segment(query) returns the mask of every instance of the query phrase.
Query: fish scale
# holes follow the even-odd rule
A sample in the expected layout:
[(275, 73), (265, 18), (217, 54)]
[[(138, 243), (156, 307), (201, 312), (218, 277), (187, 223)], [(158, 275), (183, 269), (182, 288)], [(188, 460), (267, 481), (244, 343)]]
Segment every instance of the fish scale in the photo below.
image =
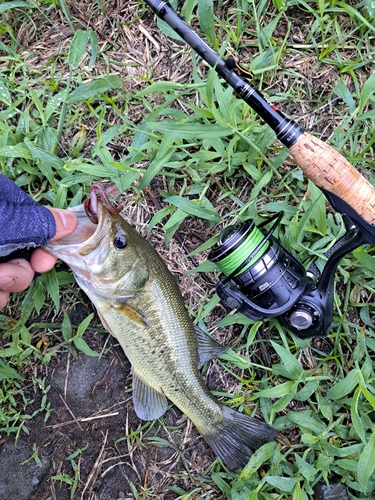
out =
[(131, 227), (120, 215), (110, 212), (103, 204), (98, 204), (98, 225), (94, 224), (88, 219), (82, 206), (72, 208), (78, 220), (78, 230), (68, 237), (48, 244), (46, 249), (67, 263), (73, 271), (77, 282), (95, 306), (105, 328), (117, 339), (132, 365), (134, 409), (139, 417), (146, 420), (157, 418), (165, 413), (169, 400), (188, 416), (217, 455), (232, 469), (238, 469), (244, 466), (255, 449), (274, 438), (277, 432), (267, 424), (221, 405), (206, 387), (198, 369), (199, 365), (222, 353), (226, 350), (192, 323), (175, 280), (154, 248)]

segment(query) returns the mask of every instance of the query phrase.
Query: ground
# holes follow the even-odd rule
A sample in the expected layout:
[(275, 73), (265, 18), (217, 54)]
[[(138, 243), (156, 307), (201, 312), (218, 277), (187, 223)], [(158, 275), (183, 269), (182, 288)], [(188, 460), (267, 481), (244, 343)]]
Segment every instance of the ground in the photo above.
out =
[[(33, 326), (34, 345), (56, 350), (47, 365), (39, 361), (25, 367), (22, 375), (35, 381), (23, 388), (25, 397), (35, 401), (26, 409), (29, 416), (35, 411), (37, 416), (25, 422), (28, 432), (21, 431), (16, 449), (23, 452), (22, 459), (13, 458), (14, 434), (2, 438), (0, 493), (1, 500), (64, 500), (81, 498), (85, 500), (156, 499), (221, 499), (227, 498), (211, 479), (213, 473), (220, 471), (222, 478), (230, 480), (212, 452), (186, 417), (172, 405), (162, 419), (152, 422), (141, 422), (134, 413), (131, 397), (131, 368), (120, 346), (103, 328), (88, 298), (67, 278), (58, 314), (51, 303), (38, 315), (34, 312), (27, 324), (48, 326)], [(179, 42), (173, 41), (158, 29), (155, 18), (150, 12), (144, 13), (141, 3), (132, 0), (124, 3), (111, 1), (93, 6), (91, 2), (63, 2), (76, 29), (92, 28), (97, 34), (102, 52), (107, 54), (92, 67), (82, 66), (81, 80), (104, 74), (116, 74), (125, 80), (124, 94), (135, 94), (156, 81), (190, 82), (193, 65), (190, 51)], [(340, 79), (338, 65), (324, 62), (324, 53), (320, 59), (315, 47), (324, 48), (324, 40), (314, 40), (314, 50), (309, 50), (309, 33), (315, 20), (305, 9), (292, 5), (280, 19), (272, 37), (275, 43), (288, 43), (293, 50), (280, 61), (280, 68), (266, 77), (265, 90), (271, 98), (293, 89), (297, 99), (282, 100), (282, 111), (292, 116), (308, 131), (313, 129), (323, 139), (331, 138), (332, 132), (342, 123), (345, 106), (332, 91)], [(195, 256), (196, 262), (185, 256), (219, 231), (203, 219), (186, 218), (168, 246), (164, 246), (164, 232), (157, 225), (149, 235), (146, 228), (152, 217), (164, 205), (160, 194), (171, 189), (171, 177), (159, 176), (141, 193), (127, 193), (122, 200), (126, 217), (160, 252), (181, 288), (187, 308), (194, 314), (213, 296), (217, 275), (185, 274), (187, 270), (207, 260), (207, 251)], [(52, 88), (58, 79), (67, 80), (66, 56), (73, 34), (62, 9), (48, 9), (48, 20), (42, 8), (32, 14), (32, 22), (19, 22), (8, 15), (7, 21), (13, 26), (19, 55), (27, 60), (29, 70), (38, 72), (42, 80), (51, 79), (51, 65), (65, 74), (50, 83)], [(96, 126), (101, 117), (96, 114), (95, 105), (86, 100), (90, 115), (83, 118), (82, 109), (78, 106), (66, 133), (60, 139), (61, 156), (73, 146), (85, 130), (87, 155), (97, 139)], [(237, 366), (225, 371), (219, 361), (213, 361), (205, 368), (204, 377), (208, 387), (220, 396), (225, 393), (237, 398), (240, 390), (247, 392), (252, 388), (240, 383), (242, 371)], [(73, 326), (77, 326), (91, 313), (95, 314), (84, 336), (86, 342), (100, 357), (90, 357), (63, 342), (61, 326), (64, 315), (68, 315)], [(268, 369), (279, 360), (261, 339), (269, 340), (271, 335), (267, 325), (256, 334), (256, 345), (248, 354), (254, 365), (254, 379), (262, 380), (262, 368)], [(226, 315), (225, 309), (218, 304), (209, 315), (208, 329), (219, 343), (235, 346), (242, 342), (242, 326), (217, 327), (217, 323)], [(300, 351), (299, 360), (304, 368), (312, 372), (317, 366), (316, 357), (330, 357), (334, 340), (330, 339), (313, 339), (309, 347)], [(237, 198), (221, 201), (220, 196), (225, 182), (214, 172), (209, 195), (219, 213), (228, 213), (237, 206)], [(247, 13), (248, 29), (243, 36), (241, 62), (245, 65), (259, 55), (251, 15)], [(133, 136), (132, 131), (106, 144), (114, 161), (127, 155)], [(144, 102), (124, 100), (124, 116), (136, 125), (141, 124), (145, 114)], [(215, 14), (222, 23), (234, 24), (238, 4), (215, 1)], [(251, 198), (253, 184), (243, 174), (234, 176), (235, 191), (243, 201)], [(277, 439), (284, 452), (293, 443), (299, 445), (298, 436), (290, 427), (286, 427)], [(338, 53), (328, 55), (348, 60), (356, 58), (356, 48), (351, 41), (341, 44)], [(360, 87), (368, 76), (366, 68), (353, 81), (349, 72), (342, 77), (350, 90)], [(173, 101), (172, 110), (189, 114), (196, 101), (190, 96), (186, 100)], [(20, 313), (21, 297), (13, 300), (6, 312), (7, 317), (16, 318)], [(175, 193), (185, 190), (185, 178), (176, 176), (173, 186)], [(269, 16), (260, 20), (266, 25), (277, 14), (273, 4), (269, 1)], [(293, 172), (295, 166), (292, 159), (286, 158), (281, 170)], [(305, 402), (292, 400), (286, 409), (305, 409)], [(161, 100), (156, 91), (150, 97), (150, 109)], [(196, 70), (202, 79), (206, 78), (207, 68), (202, 64)], [(118, 116), (114, 112), (105, 118), (109, 123), (117, 124)], [(337, 291), (344, 295), (347, 289), (340, 281)], [(65, 265), (59, 264), (57, 270), (62, 273), (69, 272)], [(270, 197), (276, 200), (281, 193), (275, 188)], [(255, 81), (261, 88), (264, 75), (260, 74)], [(349, 320), (354, 324), (358, 319), (352, 310)], [(224, 38), (221, 23), (214, 25)], [(361, 290), (370, 304), (368, 291)], [(297, 204), (296, 194), (290, 197)], [(255, 409), (253, 401), (247, 408)]]

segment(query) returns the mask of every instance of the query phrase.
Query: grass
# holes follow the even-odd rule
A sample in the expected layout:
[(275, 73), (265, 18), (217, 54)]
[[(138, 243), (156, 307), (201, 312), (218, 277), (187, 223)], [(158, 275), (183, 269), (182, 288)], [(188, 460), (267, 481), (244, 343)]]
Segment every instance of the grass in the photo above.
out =
[[(332, 212), (318, 189), (306, 180), (266, 125), (189, 52), (187, 48), (163, 36), (171, 31), (154, 20), (142, 2), (131, 2), (107, 25), (105, 11), (112, 8), (110, 1), (90, 4), (90, 17), (61, 1), (0, 2), (2, 15), (0, 47), (0, 170), (41, 203), (63, 208), (81, 203), (94, 180), (109, 179), (140, 204), (151, 190), (161, 204), (148, 223), (148, 231), (163, 227), (166, 246), (182, 231), (188, 235), (187, 246), (207, 272), (214, 270), (205, 260), (214, 235), (229, 222), (252, 218), (258, 223), (271, 212), (286, 211), (277, 234), (282, 244), (308, 266), (314, 259), (322, 268), (326, 252), (344, 231), (341, 218)], [(180, 498), (277, 499), (310, 500), (317, 482), (343, 482), (351, 499), (371, 499), (375, 488), (375, 413), (374, 249), (367, 246), (342, 259), (336, 274), (334, 326), (326, 339), (301, 340), (284, 330), (275, 318), (257, 323), (237, 314), (225, 316), (217, 325), (217, 299), (206, 286), (204, 303), (188, 300), (195, 321), (220, 335), (216, 327), (231, 330), (231, 353), (220, 360), (221, 369), (232, 383), (218, 395), (231, 406), (247, 412), (257, 411), (280, 431), (280, 439), (259, 449), (241, 473), (231, 473), (216, 460), (188, 491), (173, 483), (168, 487)], [(373, 72), (375, 52), (374, 5), (370, 0), (361, 2), (280, 0), (258, 2), (241, 0), (217, 2), (188, 0), (178, 4), (188, 22), (200, 27), (211, 44), (220, 49), (225, 40), (252, 72), (254, 85), (310, 132), (316, 133), (343, 153), (371, 181), (374, 176), (375, 77)], [(59, 268), (35, 281), (27, 293), (16, 296), (0, 317), (3, 334), (0, 362), (1, 434), (25, 432), (33, 415), (24, 380), (31, 377), (33, 388), (45, 396), (39, 410), (49, 416), (48, 389), (43, 379), (33, 376), (34, 365), (45, 366), (64, 349), (94, 354), (82, 337), (91, 318), (73, 327), (67, 313), (81, 301), (70, 274)], [(74, 475), (62, 472), (59, 477), (75, 494), (79, 476), (75, 457), (68, 457)], [(131, 484), (133, 498), (152, 498), (154, 489), (144, 490), (142, 484)], [(132, 439), (146, 443), (149, 439), (132, 431)], [(52, 322), (51, 309), (59, 310), (63, 304), (63, 312)], [(139, 37), (138, 22), (152, 38)], [(199, 237), (194, 237), (196, 227), (203, 228)], [(50, 46), (55, 35), (61, 38)]]

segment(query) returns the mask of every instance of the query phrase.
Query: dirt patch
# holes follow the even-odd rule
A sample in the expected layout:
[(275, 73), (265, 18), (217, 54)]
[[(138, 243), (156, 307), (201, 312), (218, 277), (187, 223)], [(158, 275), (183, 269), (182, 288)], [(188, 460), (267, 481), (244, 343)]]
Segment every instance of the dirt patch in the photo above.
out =
[(0, 498), (4, 500), (10, 499), (25, 500), (29, 500), (31, 495), (40, 488), (38, 487), (44, 479), (50, 467), (50, 461), (47, 456), (33, 458), (35, 452), (34, 447), (23, 441), (16, 443), (11, 439), (2, 444), (0, 455)]

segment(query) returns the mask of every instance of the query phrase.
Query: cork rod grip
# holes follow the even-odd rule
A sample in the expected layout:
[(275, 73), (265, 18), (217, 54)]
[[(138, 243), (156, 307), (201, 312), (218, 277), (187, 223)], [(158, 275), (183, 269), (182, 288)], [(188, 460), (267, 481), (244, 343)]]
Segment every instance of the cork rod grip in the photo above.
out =
[(344, 157), (333, 148), (321, 140), (305, 132), (290, 149), (291, 153), (302, 170), (316, 185), (325, 190), (336, 195), (349, 205), (366, 221), (370, 224), (375, 225), (375, 189)]

